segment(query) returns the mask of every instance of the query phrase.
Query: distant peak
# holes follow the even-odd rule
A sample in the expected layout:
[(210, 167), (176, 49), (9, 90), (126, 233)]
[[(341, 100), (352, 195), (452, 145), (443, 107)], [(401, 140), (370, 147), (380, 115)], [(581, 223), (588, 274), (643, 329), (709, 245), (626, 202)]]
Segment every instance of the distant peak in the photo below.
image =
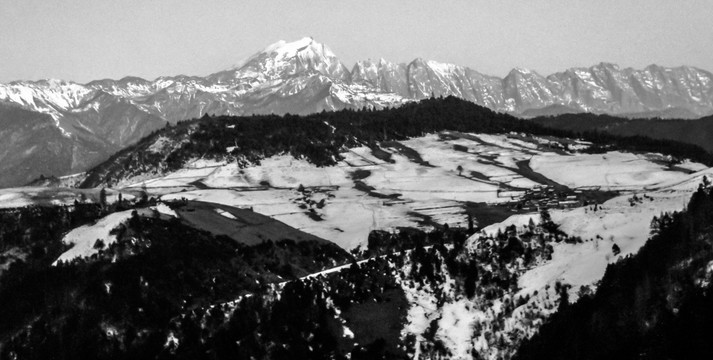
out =
[(280, 53), (295, 53), (313, 44), (322, 45), (317, 43), (316, 43), (312, 37), (304, 37), (296, 41), (291, 42), (287, 42), (283, 40), (278, 41), (266, 47), (262, 52), (265, 53), (271, 53), (275, 52)]
[(8, 83), (11, 85), (31, 85), (49, 87), (58, 87), (73, 86), (78, 84), (71, 81), (53, 78), (45, 78), (47, 79), (42, 79), (35, 81), (15, 81)]
[(526, 76), (535, 74), (535, 72), (531, 70), (521, 67), (516, 67), (512, 69), (508, 75), (508, 76), (521, 75)]
[(417, 66), (425, 66), (426, 64), (426, 59), (425, 61), (422, 57), (418, 57), (412, 61), (411, 64)]
[(134, 76), (126, 76), (117, 81), (123, 83), (145, 83), (149, 81), (140, 77)]
[(614, 63), (606, 62), (600, 62), (600, 63), (594, 66), (595, 67), (609, 69), (618, 70), (620, 69), (618, 65)]
[(272, 58), (278, 60), (285, 60), (293, 58), (302, 53), (308, 54), (309, 57), (336, 58), (336, 55), (326, 46), (316, 41), (311, 37), (304, 37), (295, 41), (289, 42), (282, 40), (276, 42), (270, 45), (234, 66), (233, 69), (238, 69), (248, 64), (257, 59)]

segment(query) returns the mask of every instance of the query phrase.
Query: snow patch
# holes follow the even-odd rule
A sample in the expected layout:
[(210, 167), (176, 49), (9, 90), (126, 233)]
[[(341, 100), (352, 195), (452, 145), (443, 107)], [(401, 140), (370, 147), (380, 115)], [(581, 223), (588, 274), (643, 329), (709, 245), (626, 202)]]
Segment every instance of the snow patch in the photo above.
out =
[(61, 255), (52, 265), (56, 265), (59, 261), (67, 262), (78, 258), (86, 258), (98, 253), (99, 249), (94, 248), (95, 243), (99, 240), (103, 241), (104, 245), (108, 246), (117, 240), (116, 235), (111, 235), (110, 232), (117, 227), (131, 218), (131, 213), (135, 210), (128, 210), (110, 214), (96, 222), (95, 224), (81, 226), (72, 230), (64, 236), (62, 243), (73, 246)]
[(157, 211), (161, 214), (167, 215), (173, 217), (178, 217), (178, 214), (172, 209), (169, 206), (162, 202), (160, 202), (154, 207), (152, 207), (152, 210), (156, 210)]
[(216, 208), (215, 211), (222, 216), (233, 220), (237, 220), (237, 218), (229, 212), (222, 209), (220, 209)]

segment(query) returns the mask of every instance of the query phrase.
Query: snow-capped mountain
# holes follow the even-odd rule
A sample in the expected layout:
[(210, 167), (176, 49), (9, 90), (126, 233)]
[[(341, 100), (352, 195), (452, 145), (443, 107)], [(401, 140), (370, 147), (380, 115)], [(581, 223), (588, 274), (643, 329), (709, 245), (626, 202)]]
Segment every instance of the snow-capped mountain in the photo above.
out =
[(713, 110), (713, 74), (696, 68), (684, 66), (673, 68), (650, 65), (643, 70), (623, 69), (613, 64), (603, 63), (587, 68), (574, 68), (547, 76), (523, 68), (515, 68), (504, 78), (485, 75), (466, 67), (417, 59), (408, 64), (393, 64), (382, 59), (377, 63), (368, 60), (357, 63), (352, 72), (352, 82), (376, 88), (381, 91), (394, 93), (409, 99), (419, 99), (431, 96), (456, 96), (499, 111), (519, 114), (555, 106), (575, 111), (626, 115), (641, 113), (654, 114), (658, 112), (665, 113), (674, 110), (683, 110), (695, 117), (709, 115)]
[[(643, 70), (621, 69), (615, 65), (604, 63), (587, 68), (577, 68), (545, 77), (535, 72), (519, 68), (512, 71), (503, 79), (482, 74), (466, 67), (421, 59), (399, 64), (386, 61), (360, 61), (350, 71), (328, 47), (307, 37), (291, 43), (281, 41), (271, 45), (232, 68), (203, 77), (182, 75), (158, 78), (152, 81), (134, 77), (117, 80), (99, 80), (84, 84), (58, 80), (20, 81), (0, 85), (0, 104), (46, 115), (42, 119), (57, 128), (56, 136), (74, 140), (74, 151), (55, 151), (58, 160), (45, 159), (51, 163), (69, 163), (60, 170), (41, 170), (28, 166), (31, 170), (0, 179), (0, 186), (15, 185), (31, 180), (46, 171), (59, 171), (50, 175), (61, 175), (82, 171), (165, 124), (209, 114), (224, 115), (241, 115), (275, 113), (303, 114), (328, 110), (369, 107), (378, 109), (432, 96), (453, 95), (499, 111), (527, 115), (542, 109), (556, 109), (560, 112), (582, 111), (613, 114), (658, 113), (702, 115), (713, 113), (713, 74), (693, 67), (664, 68), (652, 65)], [(27, 136), (4, 126), (11, 120), (4, 117), (0, 119), (0, 142), (14, 144), (13, 139)], [(4, 162), (21, 162), (29, 155), (9, 149), (0, 159)], [(59, 153), (74, 155), (69, 159), (60, 158)], [(92, 143), (90, 152), (85, 143)]]

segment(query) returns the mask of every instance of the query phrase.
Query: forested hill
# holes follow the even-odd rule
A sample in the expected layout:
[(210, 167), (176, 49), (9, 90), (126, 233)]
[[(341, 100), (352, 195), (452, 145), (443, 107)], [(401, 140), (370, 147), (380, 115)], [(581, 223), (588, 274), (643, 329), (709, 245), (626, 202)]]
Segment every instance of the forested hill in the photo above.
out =
[(163, 173), (181, 168), (188, 160), (197, 158), (228, 159), (246, 165), (277, 154), (289, 153), (298, 158), (304, 158), (319, 166), (335, 165), (341, 158), (339, 154), (347, 148), (359, 146), (376, 146), (380, 141), (405, 139), (446, 130), (489, 134), (516, 132), (542, 136), (578, 137), (595, 143), (592, 151), (612, 149), (659, 152), (679, 158), (687, 158), (713, 166), (713, 157), (700, 147), (666, 140), (654, 140), (642, 137), (618, 137), (603, 133), (577, 133), (545, 127), (534, 122), (495, 112), (470, 102), (451, 97), (427, 99), (416, 103), (410, 103), (394, 109), (326, 112), (304, 116), (287, 115), (283, 116), (269, 115), (245, 117), (219, 116), (189, 120), (153, 133), (132, 146), (121, 151), (90, 171), (81, 186), (88, 187), (117, 183), (124, 179), (142, 175)]
[(620, 118), (606, 115), (584, 114), (566, 114), (556, 116), (534, 118), (532, 121), (551, 128), (577, 132), (594, 131), (601, 131), (620, 136), (631, 136), (638, 135), (658, 139), (665, 139), (683, 142), (700, 146), (713, 154), (713, 115), (695, 120), (634, 119)]
[(709, 188), (701, 187), (691, 198), (686, 211), (654, 218), (652, 225), (652, 237), (636, 255), (609, 266), (594, 296), (581, 298), (576, 304), (563, 306), (538, 333), (520, 348), (517, 359), (712, 359), (713, 353), (713, 291), (713, 194)]

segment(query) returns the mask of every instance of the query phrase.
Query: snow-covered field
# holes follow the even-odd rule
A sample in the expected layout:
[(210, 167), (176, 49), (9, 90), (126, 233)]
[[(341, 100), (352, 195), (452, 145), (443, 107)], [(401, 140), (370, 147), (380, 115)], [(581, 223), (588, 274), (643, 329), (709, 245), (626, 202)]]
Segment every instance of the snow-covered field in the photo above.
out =
[[(526, 137), (520, 134), (504, 135), (467, 134), (444, 132), (399, 142), (382, 144), (378, 153), (367, 147), (352, 148), (342, 154), (344, 159), (335, 166), (319, 167), (290, 155), (281, 155), (262, 160), (260, 164), (241, 169), (233, 162), (196, 159), (182, 169), (156, 178), (125, 179), (126, 189), (145, 190), (166, 200), (184, 198), (253, 209), (303, 231), (328, 239), (347, 249), (365, 245), (370, 230), (410, 226), (427, 227), (434, 223), (465, 226), (467, 222), (464, 206), (467, 202), (482, 203), (503, 203), (522, 195), (523, 190), (542, 185), (542, 177), (569, 187), (587, 186), (631, 191), (685, 180), (688, 172), (701, 169), (700, 165), (688, 163), (677, 171), (666, 169), (660, 163), (661, 155), (641, 155), (615, 152), (594, 155), (565, 153), (551, 148), (553, 140)], [(521, 167), (522, 163), (531, 165), (529, 172)], [(576, 143), (579, 148), (587, 145)]]
[(259, 213), (272, 217), (297, 229), (332, 241), (346, 248), (351, 248), (364, 244), (371, 230), (407, 226), (417, 226), (416, 222), (408, 217), (409, 209), (401, 203), (385, 207), (384, 200), (371, 197), (352, 188), (344, 187), (330, 192), (331, 198), (326, 198), (324, 208), (314, 210), (323, 220), (316, 220), (308, 215), (300, 206), (301, 202), (297, 201), (301, 195), (298, 191), (277, 189), (242, 191), (228, 189), (206, 190), (197, 190), (165, 195), (161, 199), (172, 200), (183, 198), (216, 203), (243, 208), (250, 208)]
[(598, 186), (603, 189), (622, 190), (640, 190), (647, 188), (655, 187), (660, 184), (681, 179), (681, 172), (668, 170), (665, 166), (652, 161), (655, 156), (646, 157), (637, 154), (617, 152), (610, 152), (603, 154), (578, 154), (571, 156), (559, 156), (551, 154), (539, 155), (532, 157), (530, 164), (533, 170), (540, 173), (557, 182), (571, 187)]
[[(185, 198), (242, 207), (251, 207), (256, 211), (275, 218), (296, 228), (333, 241), (346, 248), (364, 245), (370, 230), (395, 228), (401, 226), (417, 226), (425, 218), (436, 223), (463, 226), (467, 220), (462, 204), (467, 201), (493, 203), (509, 201), (510, 197), (498, 193), (506, 186), (530, 187), (538, 184), (523, 177), (505, 165), (529, 158), (528, 154), (493, 146), (483, 145), (478, 141), (456, 138), (448, 140), (433, 134), (401, 143), (422, 157), (423, 162), (415, 161), (395, 148), (383, 147), (390, 159), (379, 158), (368, 148), (354, 148), (343, 154), (345, 159), (336, 166), (317, 167), (303, 160), (284, 155), (263, 160), (260, 165), (241, 169), (234, 163), (206, 162), (197, 167), (195, 162), (183, 169), (163, 177), (134, 184), (156, 194), (162, 194), (165, 200)], [(309, 190), (308, 200), (324, 201), (324, 207), (309, 206), (320, 219), (310, 216), (305, 208), (304, 195), (297, 190), (301, 185)], [(481, 154), (502, 159), (481, 163)], [(468, 148), (468, 152), (452, 150), (455, 144)], [(473, 176), (471, 170), (483, 174), (480, 179)], [(175, 192), (178, 186), (192, 190)], [(195, 182), (200, 182), (202, 189), (194, 188)], [(354, 188), (357, 181), (363, 185), (359, 188)], [(494, 180), (482, 179), (483, 175)]]

